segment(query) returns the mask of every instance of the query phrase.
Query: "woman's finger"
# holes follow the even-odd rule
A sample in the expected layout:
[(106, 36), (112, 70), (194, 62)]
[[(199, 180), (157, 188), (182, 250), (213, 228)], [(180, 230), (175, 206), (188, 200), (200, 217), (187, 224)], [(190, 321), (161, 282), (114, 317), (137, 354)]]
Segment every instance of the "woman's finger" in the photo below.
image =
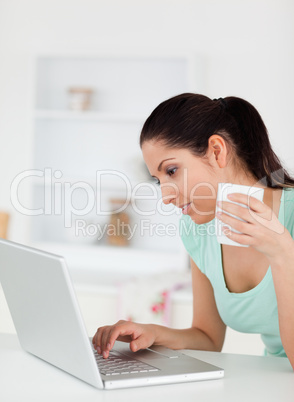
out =
[(222, 229), (223, 233), (229, 238), (234, 241), (242, 245), (250, 246), (253, 245), (254, 242), (254, 238), (251, 236), (246, 234), (240, 233), (241, 234), (236, 233), (226, 226), (223, 226)]
[(246, 234), (251, 234), (252, 229), (252, 224), (247, 222), (245, 222), (230, 216), (225, 213), (218, 212), (216, 215), (219, 220), (228, 225), (233, 229), (241, 233)]
[(109, 347), (112, 348), (116, 340), (121, 340), (125, 341), (130, 342), (138, 336), (138, 325), (131, 322), (125, 321), (127, 322), (122, 322), (112, 327), (108, 333), (107, 343), (111, 346)]
[(227, 196), (230, 201), (236, 202), (245, 205), (251, 210), (257, 213), (263, 213), (267, 208), (266, 204), (254, 197), (254, 195), (248, 195), (240, 193), (232, 193)]
[(223, 212), (234, 215), (236, 217), (243, 219), (243, 220), (251, 223), (255, 220), (252, 211), (250, 211), (248, 207), (235, 204), (231, 202), (225, 201), (221, 201), (223, 202), (218, 202), (218, 207), (222, 210), (219, 212)]

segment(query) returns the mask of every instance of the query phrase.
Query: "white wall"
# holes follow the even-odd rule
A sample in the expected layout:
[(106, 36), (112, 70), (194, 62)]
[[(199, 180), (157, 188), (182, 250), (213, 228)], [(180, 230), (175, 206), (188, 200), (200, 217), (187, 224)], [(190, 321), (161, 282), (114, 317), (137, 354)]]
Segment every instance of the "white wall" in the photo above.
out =
[(0, 136), (1, 140), (0, 171), (0, 209), (9, 209), (13, 214), (10, 233), (10, 238), (21, 242), (27, 235), (27, 222), (25, 218), (13, 212), (10, 202), (10, 183), (15, 175), (31, 166), (31, 129), (30, 110), (32, 100), (30, 66), (31, 55), (38, 51), (75, 50), (134, 50), (138, 49), (155, 50), (186, 50), (202, 54), (206, 61), (206, 94), (212, 97), (235, 95), (248, 99), (259, 109), (269, 129), (271, 138), (277, 152), (290, 168), (294, 168), (292, 153), (294, 142), (292, 132), (293, 123), (294, 63), (294, 3), (289, 0), (126, 0), (0, 0)]

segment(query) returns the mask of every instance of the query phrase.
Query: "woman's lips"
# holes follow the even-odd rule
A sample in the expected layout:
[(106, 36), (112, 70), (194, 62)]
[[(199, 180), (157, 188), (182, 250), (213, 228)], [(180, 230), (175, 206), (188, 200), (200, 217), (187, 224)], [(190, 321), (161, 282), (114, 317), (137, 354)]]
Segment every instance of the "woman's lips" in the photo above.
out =
[(182, 213), (185, 215), (187, 215), (191, 205), (191, 203), (187, 204), (185, 204), (182, 208)]

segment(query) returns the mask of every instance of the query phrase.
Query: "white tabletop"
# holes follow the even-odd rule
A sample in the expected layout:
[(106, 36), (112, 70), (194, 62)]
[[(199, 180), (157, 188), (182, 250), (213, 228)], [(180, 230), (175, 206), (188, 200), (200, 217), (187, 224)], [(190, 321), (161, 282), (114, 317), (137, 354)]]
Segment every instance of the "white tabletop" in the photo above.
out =
[(273, 402), (279, 401), (288, 402), (293, 401), (294, 389), (294, 373), (287, 358), (276, 358), (227, 354), (213, 352), (195, 351), (185, 351), (185, 353), (221, 367), (226, 371), (223, 379), (198, 382), (109, 391), (99, 390), (85, 383), (23, 351), (20, 347), (16, 335), (0, 334), (0, 401), (11, 402), (21, 401), (38, 402), (69, 402), (94, 401), (118, 402), (146, 401), (150, 402), (162, 399), (169, 402), (178, 401), (186, 402), (193, 401), (234, 402), (239, 401), (258, 402), (262, 401)]

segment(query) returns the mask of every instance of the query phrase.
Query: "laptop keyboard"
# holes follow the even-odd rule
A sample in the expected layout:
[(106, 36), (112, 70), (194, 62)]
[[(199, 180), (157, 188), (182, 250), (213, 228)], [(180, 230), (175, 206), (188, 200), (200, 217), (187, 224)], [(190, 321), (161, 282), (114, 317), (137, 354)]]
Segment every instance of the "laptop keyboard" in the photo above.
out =
[(128, 356), (123, 354), (116, 351), (110, 351), (109, 356), (106, 360), (100, 355), (93, 348), (96, 361), (98, 364), (99, 370), (101, 374), (108, 376), (123, 375), (130, 374), (145, 373), (159, 371), (159, 369), (150, 365), (135, 359), (133, 359)]

